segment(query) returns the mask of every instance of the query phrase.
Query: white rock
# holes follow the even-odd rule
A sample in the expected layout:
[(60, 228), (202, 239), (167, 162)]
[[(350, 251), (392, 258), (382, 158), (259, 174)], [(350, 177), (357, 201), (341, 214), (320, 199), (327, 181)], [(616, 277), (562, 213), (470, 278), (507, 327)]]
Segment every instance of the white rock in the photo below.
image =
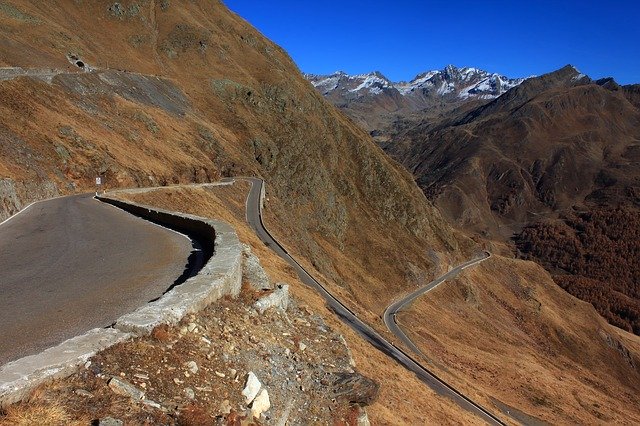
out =
[(195, 361), (190, 361), (184, 364), (187, 369), (193, 374), (195, 374), (197, 373), (199, 369), (198, 366)]
[(362, 408), (359, 416), (358, 417), (357, 422), (357, 426), (370, 426), (370, 423), (367, 412)]
[(193, 389), (189, 388), (185, 388), (184, 391), (184, 393), (187, 398), (192, 400), (195, 399), (195, 393)]
[(251, 413), (254, 418), (260, 418), (261, 414), (269, 410), (271, 406), (270, 407), (270, 402), (267, 390), (266, 389), (262, 389), (253, 402), (251, 408)]
[(142, 404), (157, 409), (162, 409), (162, 406), (156, 402), (152, 400), (147, 399), (143, 399), (145, 400), (142, 400)]
[(110, 417), (105, 417), (107, 418), (99, 419), (97, 423), (98, 425), (99, 426), (123, 426), (123, 421), (119, 419), (117, 419)]
[(262, 315), (267, 309), (273, 308), (284, 311), (288, 308), (289, 300), (289, 286), (286, 284), (278, 284), (278, 288), (268, 295), (258, 300), (254, 305), (255, 309)]
[(231, 406), (229, 400), (225, 400), (220, 404), (219, 409), (220, 413), (225, 414), (230, 414), (231, 412)]
[(135, 400), (140, 400), (144, 399), (145, 393), (130, 383), (120, 379), (116, 377), (112, 377), (108, 383), (109, 388), (115, 393), (122, 395), (127, 396)]
[(242, 394), (245, 398), (246, 404), (250, 404), (256, 397), (262, 386), (256, 375), (252, 372), (249, 372), (245, 386), (244, 391), (243, 389)]
[(77, 389), (73, 392), (77, 395), (89, 398), (93, 398), (93, 394), (83, 389)]

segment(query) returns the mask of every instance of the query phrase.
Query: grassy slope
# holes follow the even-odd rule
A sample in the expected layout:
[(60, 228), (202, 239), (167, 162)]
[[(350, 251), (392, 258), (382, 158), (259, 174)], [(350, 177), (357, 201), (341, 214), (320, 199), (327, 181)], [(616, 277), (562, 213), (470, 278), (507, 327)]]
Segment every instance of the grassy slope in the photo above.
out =
[[(637, 422), (639, 415), (640, 375), (639, 338), (609, 325), (597, 315), (592, 306), (567, 294), (552, 281), (551, 276), (534, 263), (495, 256), (478, 267), (466, 271), (457, 279), (443, 284), (414, 303), (410, 309), (400, 317), (400, 322), (409, 326), (411, 336), (439, 368), (444, 376), (481, 400), (490, 395), (523, 412), (550, 423), (594, 424), (599, 422), (625, 424)], [(420, 319), (430, 317), (428, 324)]]

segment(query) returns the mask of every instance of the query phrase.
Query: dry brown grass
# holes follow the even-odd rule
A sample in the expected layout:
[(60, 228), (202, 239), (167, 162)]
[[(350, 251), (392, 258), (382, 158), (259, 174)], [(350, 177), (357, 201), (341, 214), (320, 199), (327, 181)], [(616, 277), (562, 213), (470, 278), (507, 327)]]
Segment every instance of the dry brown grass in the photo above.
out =
[[(637, 372), (626, 367), (620, 353), (607, 346), (598, 330), (604, 330), (634, 353), (639, 353), (640, 343), (604, 323), (589, 306), (577, 301), (553, 284), (547, 274), (535, 264), (495, 256), (480, 267), (465, 271), (458, 280), (447, 282), (418, 301), (399, 318), (430, 359), (424, 361), (466, 394), (498, 413), (488, 395), (545, 421), (591, 422), (609, 419), (623, 423), (636, 414), (633, 379)], [(435, 395), (411, 374), (374, 349), (324, 307), (324, 301), (312, 290), (300, 284), (289, 267), (258, 240), (244, 222), (244, 202), (248, 185), (239, 182), (239, 186), (216, 188), (210, 191), (192, 190), (165, 191), (130, 198), (134, 201), (159, 204), (167, 209), (190, 205), (191, 212), (224, 219), (236, 228), (242, 240), (250, 244), (272, 276), (294, 284), (292, 292), (314, 309), (325, 313), (328, 323), (342, 331), (362, 372), (382, 384), (379, 401), (368, 409), (372, 420), (380, 424), (414, 424), (426, 420), (437, 423), (475, 423), (477, 419), (462, 412), (448, 400)], [(355, 301), (352, 293), (315, 271), (340, 297), (350, 301), (360, 315), (384, 333), (378, 315)], [(359, 268), (332, 247), (325, 247), (335, 260), (336, 268)], [(438, 273), (442, 273), (448, 262), (445, 258)], [(299, 260), (314, 270), (300, 255)], [(288, 246), (294, 254), (299, 248)], [(417, 399), (423, 405), (416, 409)], [(600, 405), (598, 399), (609, 402)]]
[(172, 336), (169, 330), (169, 326), (165, 324), (160, 324), (162, 325), (157, 326), (153, 329), (151, 333), (151, 337), (161, 342), (167, 342), (171, 340)]
[(79, 421), (71, 417), (64, 406), (59, 406), (31, 404), (25, 407), (18, 405), (8, 407), (4, 416), (0, 417), (0, 424), (4, 426), (30, 426), (37, 425), (50, 426), (73, 425), (86, 425), (87, 421)]
[(25, 402), (7, 406), (4, 410), (0, 410), (0, 425), (5, 426), (61, 426), (65, 425), (73, 426), (86, 425), (90, 423), (91, 419), (85, 416), (79, 416), (71, 410), (66, 401), (59, 401), (48, 397), (48, 386), (40, 386), (33, 390)]
[[(398, 320), (425, 354), (432, 359), (439, 374), (467, 394), (489, 407), (493, 405), (488, 395), (526, 413), (550, 423), (592, 424), (596, 423), (633, 424), (640, 418), (640, 373), (637, 369), (640, 338), (611, 326), (598, 316), (591, 306), (574, 298), (555, 285), (549, 275), (540, 267), (533, 263), (494, 256), (474, 269), (465, 271), (458, 279), (446, 282), (418, 300)], [(609, 342), (618, 342), (629, 351), (634, 367), (624, 353)]]

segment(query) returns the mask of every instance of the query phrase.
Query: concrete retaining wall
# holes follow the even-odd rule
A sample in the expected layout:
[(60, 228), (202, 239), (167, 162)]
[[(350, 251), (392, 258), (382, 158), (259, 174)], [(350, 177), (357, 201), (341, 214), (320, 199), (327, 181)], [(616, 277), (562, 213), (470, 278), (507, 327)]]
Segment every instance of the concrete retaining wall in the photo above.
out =
[(223, 222), (190, 215), (171, 212), (104, 197), (97, 197), (102, 201), (109, 203), (153, 222), (187, 234), (198, 234), (205, 250), (210, 250), (215, 253), (198, 274), (170, 291), (157, 301), (148, 304), (129, 314), (123, 316), (116, 321), (115, 328), (138, 335), (148, 335), (156, 325), (164, 324), (174, 325), (187, 314), (200, 310), (212, 302), (225, 295), (237, 296), (240, 292), (242, 277), (242, 247), (234, 230), (231, 226)]
[(92, 330), (85, 334), (68, 340), (39, 354), (20, 359), (0, 367), (0, 407), (22, 400), (38, 385), (54, 379), (69, 376), (99, 351), (136, 336), (148, 335), (155, 326), (162, 324), (176, 325), (186, 314), (197, 312), (216, 300), (226, 295), (238, 296), (242, 280), (242, 247), (233, 228), (227, 223), (186, 214), (175, 213), (101, 196), (102, 201), (110, 203), (151, 221), (184, 233), (198, 236), (205, 249), (213, 254), (198, 274), (172, 289), (159, 299), (119, 318), (113, 328)]

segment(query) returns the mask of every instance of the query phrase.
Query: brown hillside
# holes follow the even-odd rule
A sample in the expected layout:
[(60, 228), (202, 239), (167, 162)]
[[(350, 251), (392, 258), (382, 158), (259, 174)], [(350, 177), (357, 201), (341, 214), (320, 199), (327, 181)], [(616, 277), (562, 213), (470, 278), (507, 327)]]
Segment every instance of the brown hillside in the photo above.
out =
[(389, 148), (413, 173), (429, 199), (433, 200), (445, 214), (467, 229), (500, 238), (509, 238), (513, 231), (541, 216), (547, 216), (575, 205), (628, 203), (637, 205), (640, 180), (637, 153), (640, 143), (640, 111), (629, 100), (624, 91), (612, 90), (590, 81), (569, 66), (553, 73), (526, 81), (490, 103), (461, 117), (431, 128), (417, 126), (398, 137), (405, 142)]
[[(442, 375), (471, 394), (475, 391), (502, 401), (502, 410), (508, 410), (523, 424), (637, 424), (640, 419), (640, 374), (639, 339), (635, 336), (612, 327), (596, 314), (592, 306), (569, 295), (554, 283), (549, 275), (534, 263), (494, 256), (475, 269), (466, 271), (456, 280), (446, 282), (420, 299), (400, 317), (401, 323), (410, 325), (412, 338), (440, 370)], [(420, 320), (425, 317), (430, 318), (429, 324)]]
[[(308, 257), (320, 265), (330, 263), (318, 246), (338, 246), (348, 254), (355, 230), (363, 226), (378, 230), (380, 249), (396, 244), (387, 228), (409, 241), (417, 237), (437, 250), (457, 247), (456, 238), (413, 184), (409, 175), (391, 162), (369, 140), (366, 135), (326, 103), (303, 78), (286, 54), (219, 3), (194, 2), (185, 7), (152, 1), (120, 3), (92, 2), (81, 5), (64, 2), (24, 2), (20, 14), (34, 17), (27, 23), (3, 12), (0, 16), (10, 30), (0, 48), (0, 56), (13, 66), (63, 69), (50, 83), (29, 77), (0, 82), (4, 135), (2, 165), (9, 170), (5, 186), (15, 185), (18, 203), (8, 209), (14, 211), (35, 193), (20, 187), (38, 182), (43, 190), (65, 192), (91, 188), (95, 174), (105, 175), (107, 186), (138, 186), (216, 180), (220, 175), (251, 174), (266, 177), (278, 216), (285, 223), (298, 223), (299, 238), (317, 242)], [(67, 61), (69, 53), (82, 59), (89, 67), (109, 65), (109, 69), (85, 73)], [(397, 274), (409, 260), (398, 254), (391, 257), (387, 267)], [(427, 256), (416, 250), (412, 262), (428, 265)]]

